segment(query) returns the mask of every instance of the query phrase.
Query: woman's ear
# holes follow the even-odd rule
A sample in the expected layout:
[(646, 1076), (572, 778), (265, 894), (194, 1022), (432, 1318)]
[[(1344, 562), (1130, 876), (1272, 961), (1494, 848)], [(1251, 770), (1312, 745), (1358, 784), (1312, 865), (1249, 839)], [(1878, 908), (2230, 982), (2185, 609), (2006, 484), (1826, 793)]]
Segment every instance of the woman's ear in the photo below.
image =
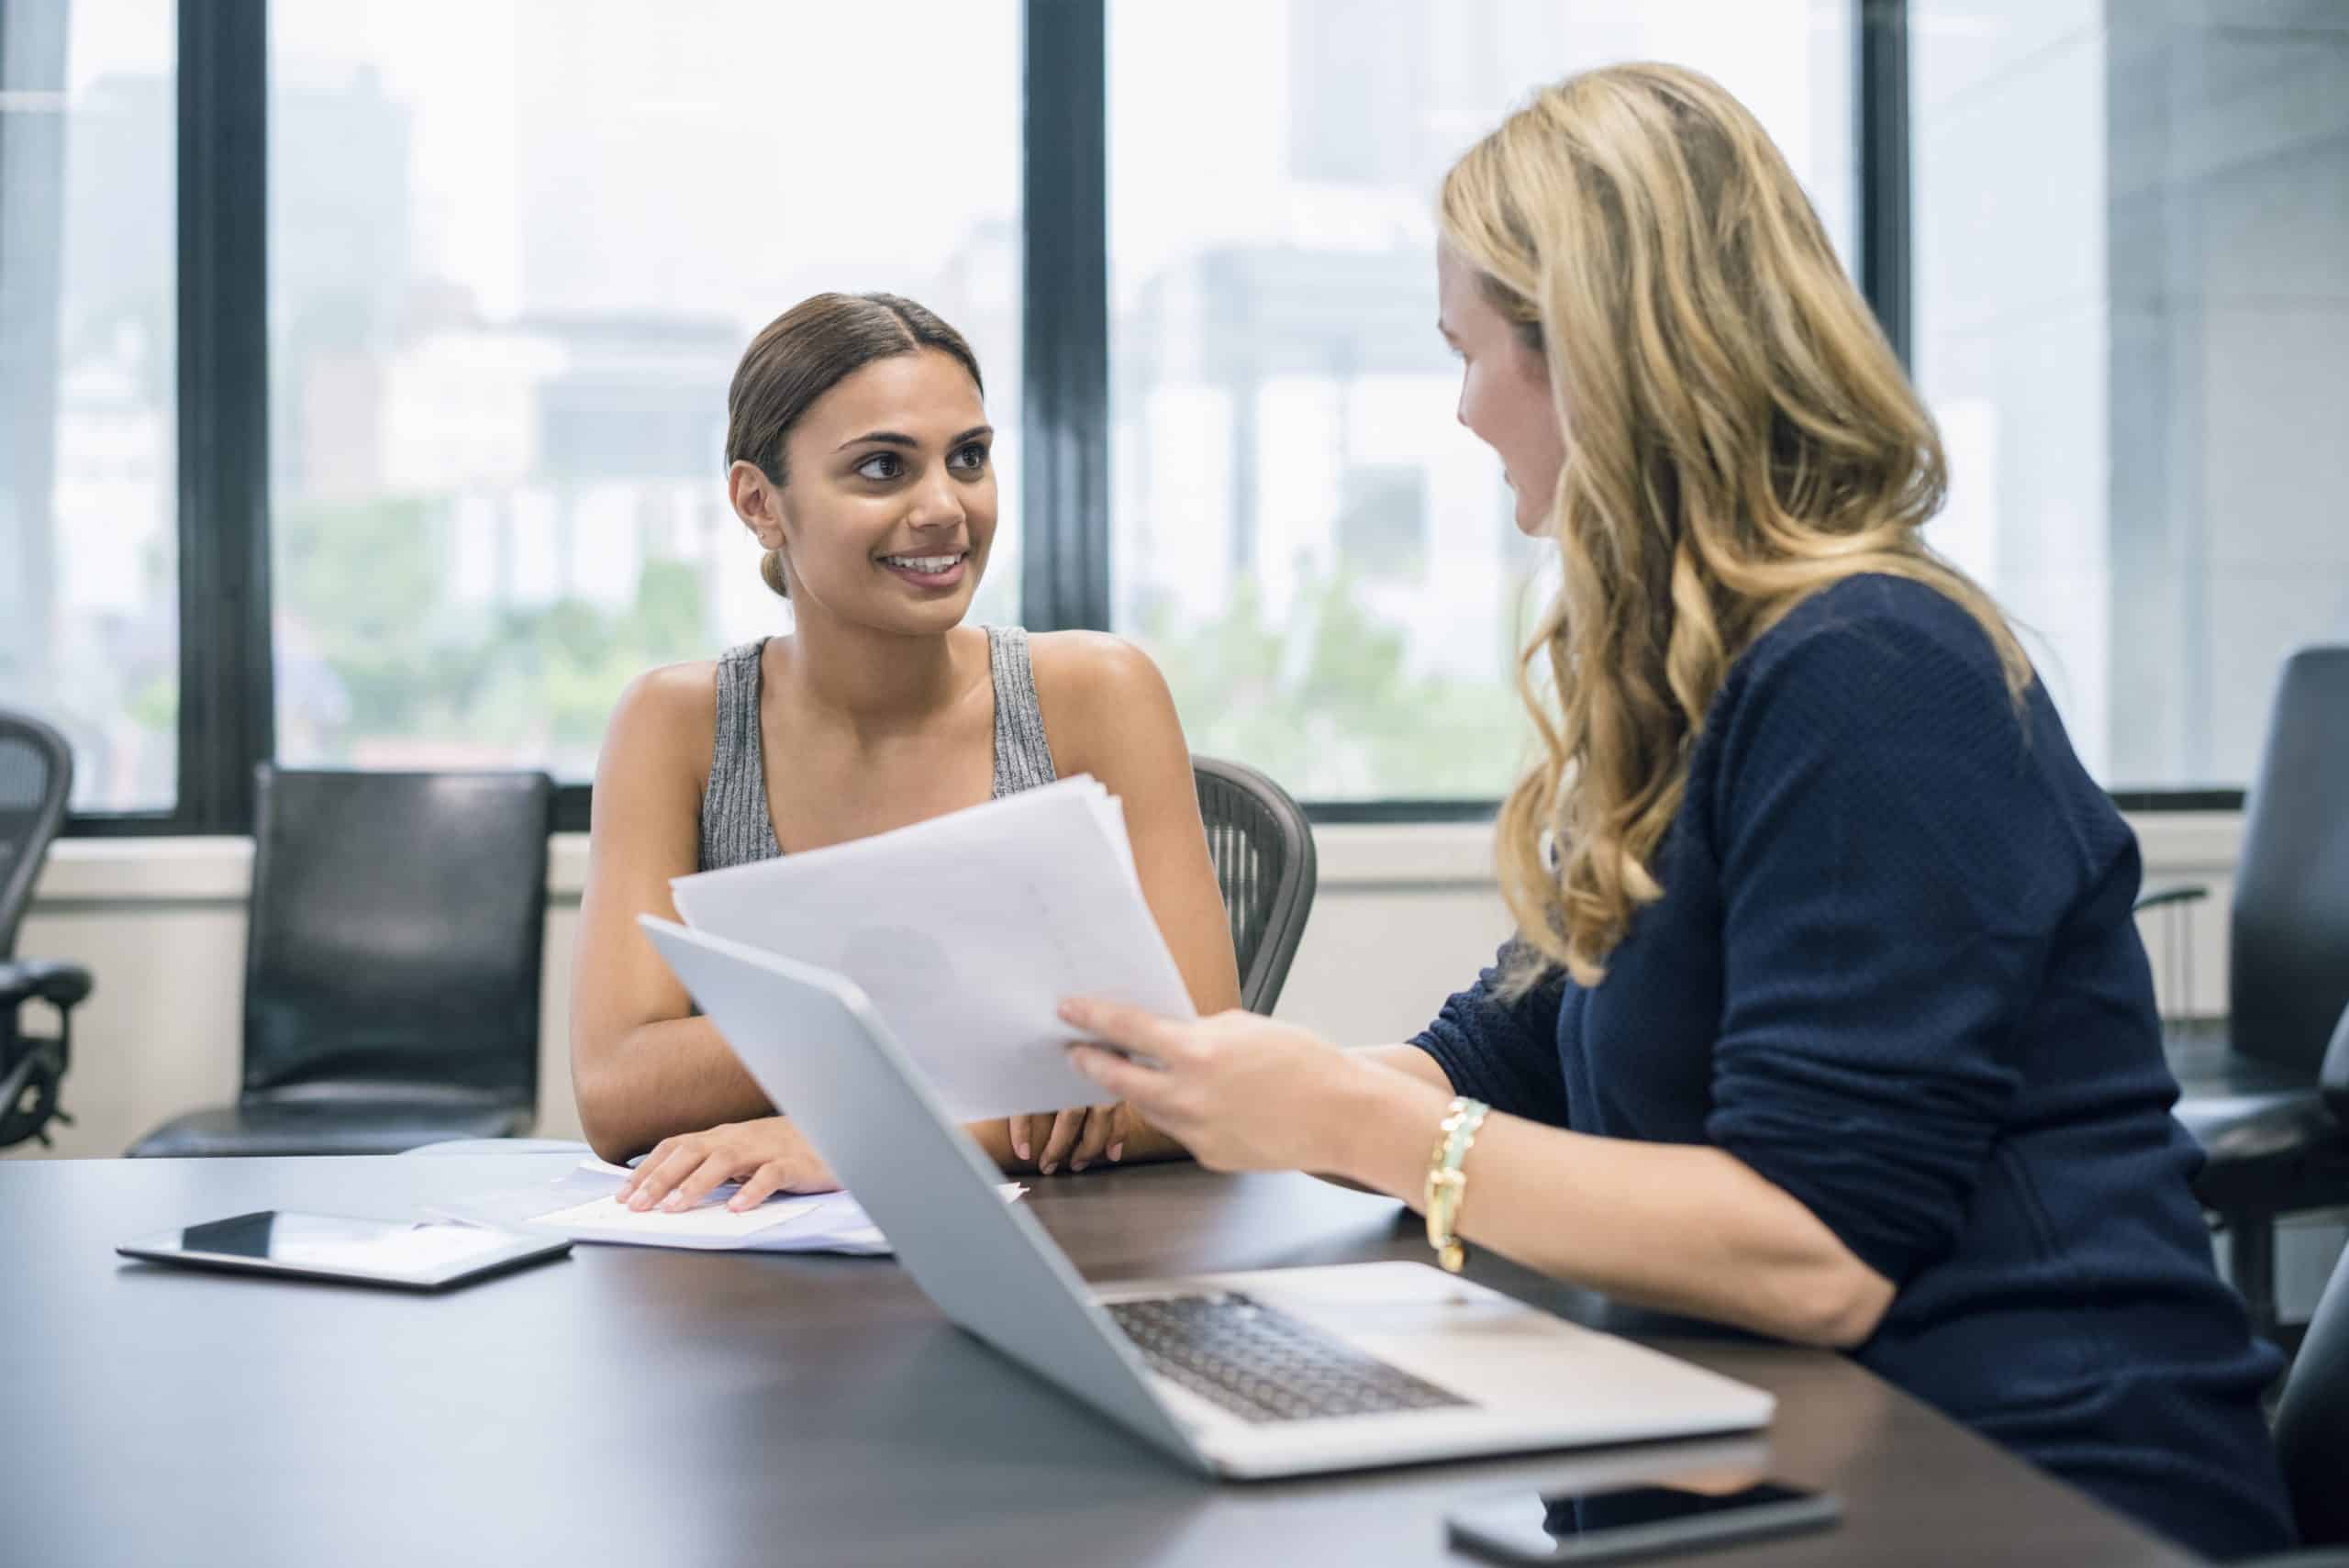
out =
[(746, 461), (737, 461), (729, 466), (728, 476), (729, 498), (739, 518), (766, 550), (780, 550), (785, 543), (780, 488), (759, 466)]

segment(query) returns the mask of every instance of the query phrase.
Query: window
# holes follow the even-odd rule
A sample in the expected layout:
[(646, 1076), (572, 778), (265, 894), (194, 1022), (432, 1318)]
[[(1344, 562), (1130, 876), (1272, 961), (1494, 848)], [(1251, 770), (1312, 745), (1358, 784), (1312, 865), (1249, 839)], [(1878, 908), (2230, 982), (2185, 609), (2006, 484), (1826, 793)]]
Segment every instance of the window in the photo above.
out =
[(707, 5), (659, 20), (630, 0), (383, 0), (324, 6), (279, 1), (271, 10), (271, 371), (277, 751), (287, 762), (355, 766), (532, 765), (584, 780), (621, 685), (640, 671), (788, 627), (788, 609), (760, 583), (757, 549), (727, 506), (723, 455), (727, 384), (750, 337), (783, 309), (818, 290), (895, 290), (928, 304), (971, 339), (986, 376), (1003, 518), (975, 618), (1018, 619), (1020, 348), (1020, 11), (1016, 0), (903, 0), (863, 6)]
[(77, 760), (72, 805), (78, 811), (168, 811), (175, 799), (178, 658), (175, 487), (174, 9), (168, 0), (72, 0), (71, 4), (0, 6), (0, 690), (58, 726), (72, 741)]
[(2084, 761), (2110, 789), (2242, 788), (2255, 768), (2277, 669), (2295, 645), (2349, 638), (2349, 448), (2339, 433), (2349, 394), (2349, 12), (2336, 6), (2052, 6), (2031, 0), (1915, 0), (1910, 21), (1916, 369), (1953, 459), (1952, 506), (1932, 532), (2014, 613)]
[(1854, 216), (1853, 7), (1837, 0), (1725, 0), (1631, 7), (1610, 0), (1201, 0), (1182, 6), (1119, 0), (1108, 11), (1113, 618), (1165, 667), (1196, 750), (1245, 759), (1319, 802), (1494, 797), (1506, 790), (1529, 733), (1513, 683), (1516, 653), (1534, 607), (1525, 583), (1543, 557), (1514, 531), (1497, 462), (1454, 422), (1458, 373), (1434, 330), (1432, 195), (1448, 162), (1540, 84), (1611, 59), (1669, 58), (1713, 72), (1753, 106), (1778, 141), (1848, 257)]
[[(250, 822), (251, 764), (544, 766), (564, 781), (558, 818), (584, 822), (586, 778), (614, 696), (637, 671), (789, 626), (723, 495), (724, 388), (742, 345), (773, 315), (818, 288), (896, 289), (963, 328), (987, 368), (1003, 519), (979, 617), (1120, 629), (1166, 668), (1197, 749), (1256, 762), (1331, 816), (1475, 812), (1507, 786), (1527, 735), (1511, 673), (1545, 555), (1516, 536), (1493, 458), (1454, 425), (1455, 373), (1432, 329), (1432, 192), (1448, 161), (1541, 83), (1614, 58), (1674, 58), (1714, 72), (1760, 113), (1849, 256), (1863, 217), (1895, 215), (1900, 143), (1882, 114), (1895, 54), (1898, 9), (1850, 0), (896, 0), (829, 6), (714, 0), (654, 27), (626, 0), (0, 0), (0, 684), (63, 720), (80, 750), (82, 831), (239, 831)], [(2032, 449), (1944, 360), (1945, 417), (1962, 459)], [(2236, 689), (2216, 604), (2164, 646), (2163, 677)], [(2012, 509), (1995, 535), (2001, 582), (2039, 514)], [(1885, 244), (1870, 259), (1873, 292), (1897, 303), (1903, 257)], [(2338, 94), (2327, 83), (2295, 125), (2320, 142)], [(1869, 183), (1859, 181), (1854, 108), (1868, 113)], [(2287, 584), (2322, 550), (2288, 539)], [(2173, 378), (2165, 417), (2175, 426), (2193, 395)]]

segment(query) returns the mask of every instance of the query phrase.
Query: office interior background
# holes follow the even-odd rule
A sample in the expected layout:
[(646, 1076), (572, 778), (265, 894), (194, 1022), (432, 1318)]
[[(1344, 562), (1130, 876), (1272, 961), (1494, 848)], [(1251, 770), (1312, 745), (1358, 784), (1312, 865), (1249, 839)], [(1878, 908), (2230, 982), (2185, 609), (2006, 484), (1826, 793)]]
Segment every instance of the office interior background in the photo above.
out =
[[(1486, 825), (1527, 740), (1511, 671), (1545, 564), (1512, 528), (1497, 464), (1453, 418), (1457, 375), (1434, 331), (1432, 190), (1446, 162), (1539, 83), (1617, 58), (1663, 57), (1712, 72), (1754, 108), (1789, 158), (1939, 419), (1954, 466), (1950, 507), (1928, 533), (2016, 616), (2087, 765), (2132, 815), (2153, 879), (2209, 883), (2215, 896), (2150, 937), (2166, 1010), (2223, 1009), (2227, 882), (2277, 672), (2291, 648), (2349, 634), (2349, 6), (2331, 0), (1918, 0), (1894, 8), (1852, 0), (879, 0), (852, 6), (718, 2), (657, 13), (622, 0), (349, 1), (0, 0), (0, 692), (64, 729), (78, 754), (71, 833), (53, 850), (18, 947), (93, 968), (53, 1151), (111, 1156), (160, 1119), (234, 1095), (254, 765), (545, 768), (563, 785), (552, 859), (540, 1132), (573, 1134), (565, 1013), (589, 775), (611, 702), (633, 673), (788, 627), (722, 490), (725, 384), (754, 329), (818, 289), (893, 289), (926, 302), (969, 335), (985, 367), (1005, 519), (976, 618), (1114, 629), (1148, 648), (1171, 680), (1194, 749), (1262, 767), (1313, 808), (1322, 890), (1281, 1012), (1350, 1041), (1403, 1038), (1486, 960), (1504, 929)], [(2284, 1309), (2303, 1317), (2343, 1233), (2323, 1215), (2285, 1227)]]

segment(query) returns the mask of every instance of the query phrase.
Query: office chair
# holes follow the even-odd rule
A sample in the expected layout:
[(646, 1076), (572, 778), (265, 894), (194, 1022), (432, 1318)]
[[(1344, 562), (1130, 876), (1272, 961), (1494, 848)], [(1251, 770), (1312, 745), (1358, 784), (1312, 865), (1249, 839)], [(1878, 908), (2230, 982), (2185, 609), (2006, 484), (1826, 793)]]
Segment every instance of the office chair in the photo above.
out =
[(128, 1151), (139, 1156), (391, 1153), (451, 1137), (505, 1137), (524, 1129), (535, 1108), (551, 782), (542, 773), (397, 773), (292, 771), (261, 768), (244, 1003), (242, 1089), (238, 1104), (174, 1118)]
[(1305, 928), (1317, 888), (1318, 864), (1312, 832), (1298, 804), (1266, 775), (1238, 763), (1195, 755), (1193, 764), (1202, 817), (1241, 973), (1242, 1006), (1266, 1016), (1274, 1010)]
[[(0, 712), (0, 1149), (31, 1139), (50, 1147), (47, 1127), (53, 1120), (71, 1126), (72, 1118), (59, 1107), (60, 1084), (70, 1062), (71, 1009), (89, 995), (93, 981), (86, 968), (65, 962), (15, 959), (15, 941), (46, 853), (64, 821), (73, 773), (71, 747), (58, 731), (27, 715)], [(18, 1016), (23, 1004), (33, 999), (48, 1002), (59, 1015), (55, 1038), (24, 1034)]]
[[(2349, 1098), (2331, 1106), (2320, 1082), (2320, 1066), (2349, 998), (2349, 646), (2300, 649), (2284, 666), (2262, 761), (2249, 797), (2230, 930), (2231, 1009), (2225, 1020), (2187, 1020), (2165, 1029), (2167, 1053), (2182, 1089), (2176, 1111), (2209, 1156), (2196, 1192), (2226, 1233), (2232, 1280), (2250, 1307), (2255, 1332), (2287, 1340), (2275, 1296), (2275, 1223), (2280, 1215), (2349, 1204)], [(2179, 907), (2201, 890), (2167, 888), (2141, 900), (2140, 908)]]
[[(2274, 1427), (2277, 1446), (2304, 1544), (2312, 1547), (2349, 1547), (2349, 1251), (2344, 1251), (2311, 1318), (2305, 1340), (2285, 1384)], [(2349, 1020), (2344, 1021), (2343, 1039), (2349, 1040)]]

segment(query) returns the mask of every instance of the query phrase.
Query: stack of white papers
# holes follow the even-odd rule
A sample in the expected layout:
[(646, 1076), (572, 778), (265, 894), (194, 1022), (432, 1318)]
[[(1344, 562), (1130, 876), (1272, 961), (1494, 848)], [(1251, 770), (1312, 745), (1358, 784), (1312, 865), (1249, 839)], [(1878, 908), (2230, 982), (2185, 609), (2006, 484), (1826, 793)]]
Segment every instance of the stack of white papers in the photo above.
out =
[[(693, 1249), (886, 1254), (891, 1246), (853, 1198), (843, 1193), (804, 1195), (776, 1195), (754, 1208), (737, 1213), (724, 1207), (740, 1184), (722, 1184), (694, 1208), (674, 1212), (654, 1209), (638, 1212), (617, 1201), (617, 1193), (629, 1170), (590, 1158), (554, 1180), (484, 1194), (433, 1207), (436, 1216), (510, 1230), (559, 1234), (581, 1241)], [(1006, 1201), (1015, 1200), (1027, 1190), (1016, 1183), (999, 1185)]]
[(1056, 1018), (1059, 1002), (1075, 995), (1111, 999), (1182, 1018), (1195, 1014), (1181, 975), (1143, 898), (1119, 802), (1090, 777), (1079, 776), (887, 833), (805, 853), (676, 879), (671, 885), (683, 919), (695, 928), (845, 975), (862, 988), (956, 1118), (966, 1121), (1103, 1103), (1102, 1092), (1066, 1063), (1072, 1030)]

